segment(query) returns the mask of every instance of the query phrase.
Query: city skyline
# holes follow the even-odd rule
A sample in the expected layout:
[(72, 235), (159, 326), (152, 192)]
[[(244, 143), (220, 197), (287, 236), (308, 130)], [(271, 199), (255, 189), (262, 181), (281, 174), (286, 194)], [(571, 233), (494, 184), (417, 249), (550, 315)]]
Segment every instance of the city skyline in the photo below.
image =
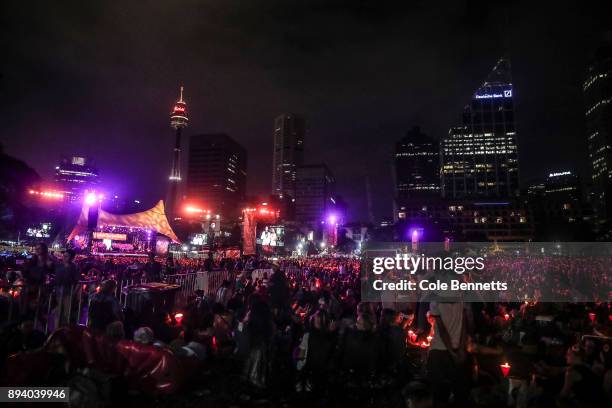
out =
[(146, 0), (142, 1), (3, 2), (0, 6), (2, 58), (0, 62), (0, 271), (1, 400), (30, 403), (43, 401), (87, 408), (149, 405), (153, 408), (194, 407), (464, 407), (499, 408), (612, 406), (612, 27), (608, 1), (459, 0), (443, 2), (420, 0)]
[[(64, 28), (57, 30), (52, 18), (39, 24), (37, 15), (27, 17), (36, 32), (36, 41), (14, 22), (7, 29), (16, 39), (8, 54), (12, 64), (2, 68), (1, 85), (6, 94), (16, 96), (4, 101), (8, 120), (0, 138), (6, 152), (24, 160), (49, 181), (59, 157), (78, 155), (94, 157), (103, 178), (150, 202), (164, 197), (173, 141), (167, 126), (167, 109), (175, 99), (177, 86), (184, 84), (189, 91), (191, 128), (184, 134), (226, 132), (249, 151), (248, 195), (270, 192), (270, 166), (272, 146), (272, 119), (282, 112), (294, 111), (308, 119), (309, 131), (305, 154), (309, 162), (327, 162), (337, 178), (338, 191), (349, 203), (350, 219), (367, 219), (365, 175), (372, 179), (374, 208), (377, 220), (392, 215), (392, 144), (416, 124), (437, 140), (444, 136), (449, 127), (460, 122), (459, 110), (500, 55), (508, 55), (513, 62), (517, 123), (521, 156), (521, 178), (524, 183), (553, 169), (567, 168), (585, 175), (586, 148), (582, 86), (587, 64), (605, 28), (595, 13), (575, 13), (589, 6), (575, 5), (573, 10), (521, 4), (511, 8), (504, 36), (500, 28), (487, 38), (481, 38), (504, 14), (498, 5), (470, 2), (440, 11), (440, 23), (433, 23), (431, 39), (410, 40), (422, 28), (419, 18), (434, 13), (432, 8), (385, 5), (363, 29), (363, 9), (349, 7), (339, 13), (330, 6), (315, 8), (265, 5), (259, 10), (251, 8), (212, 7), (222, 22), (205, 26), (179, 12), (160, 13), (170, 21), (183, 21), (176, 33), (160, 21), (159, 28), (148, 28), (146, 43), (134, 36), (139, 19), (133, 25), (128, 17), (144, 10), (127, 8), (118, 18), (118, 10), (110, 8), (107, 15), (97, 15), (95, 5), (80, 11), (53, 10)], [(243, 44), (252, 33), (253, 22), (273, 8), (276, 20), (296, 22), (302, 11), (311, 20), (322, 23), (322, 33), (313, 35), (302, 22), (294, 30), (279, 22), (256, 34), (252, 53)], [(82, 44), (71, 39), (71, 29), (90, 35), (111, 32), (109, 44)], [(330, 23), (335, 18), (352, 29), (355, 37), (347, 36)], [(538, 149), (546, 143), (552, 149), (546, 160), (534, 160)], [(48, 39), (64, 45), (56, 55), (44, 51)], [(75, 18), (83, 13), (97, 22), (90, 30)], [(215, 47), (213, 40), (198, 36), (202, 29), (209, 30), (211, 38), (222, 41), (223, 49)], [(275, 50), (296, 58), (265, 61)], [(211, 10), (204, 7), (194, 9), (195, 16)], [(567, 67), (551, 73), (552, 63)], [(75, 59), (77, 50), (85, 52), (85, 59)], [(190, 49), (202, 49), (203, 56), (195, 55)], [(149, 48), (158, 38), (159, 49)], [(118, 40), (127, 41), (125, 47), (116, 45)], [(428, 49), (439, 46), (434, 56)], [(540, 118), (542, 106), (547, 114)], [(548, 18), (535, 24), (545, 14)]]

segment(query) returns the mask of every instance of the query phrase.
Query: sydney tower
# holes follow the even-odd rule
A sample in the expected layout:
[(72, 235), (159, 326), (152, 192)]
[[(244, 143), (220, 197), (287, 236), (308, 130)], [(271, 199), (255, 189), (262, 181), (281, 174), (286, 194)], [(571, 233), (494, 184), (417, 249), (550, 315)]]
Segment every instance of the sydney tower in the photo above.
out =
[(170, 215), (171, 219), (175, 218), (178, 214), (178, 207), (180, 204), (180, 191), (181, 175), (180, 164), (181, 142), (182, 129), (188, 125), (187, 107), (183, 97), (183, 88), (181, 85), (180, 92), (180, 98), (175, 104), (171, 113), (170, 120), (171, 127), (175, 129), (175, 145), (173, 153), (173, 159), (171, 171), (169, 178), (169, 182), (168, 193), (166, 203), (166, 212)]

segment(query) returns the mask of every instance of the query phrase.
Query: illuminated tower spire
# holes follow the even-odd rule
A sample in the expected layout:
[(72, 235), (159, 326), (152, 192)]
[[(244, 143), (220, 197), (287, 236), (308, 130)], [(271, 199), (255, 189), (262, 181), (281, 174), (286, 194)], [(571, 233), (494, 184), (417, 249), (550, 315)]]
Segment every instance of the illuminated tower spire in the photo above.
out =
[(181, 181), (180, 161), (181, 143), (181, 139), (182, 129), (188, 125), (187, 107), (183, 97), (183, 85), (180, 88), (180, 98), (175, 104), (171, 113), (170, 120), (170, 126), (176, 130), (175, 137), (175, 145), (173, 153), (173, 159), (171, 171), (169, 178), (169, 183), (168, 194), (166, 202), (166, 211), (174, 217), (177, 212), (177, 207), (181, 198), (178, 197), (179, 191), (179, 185)]

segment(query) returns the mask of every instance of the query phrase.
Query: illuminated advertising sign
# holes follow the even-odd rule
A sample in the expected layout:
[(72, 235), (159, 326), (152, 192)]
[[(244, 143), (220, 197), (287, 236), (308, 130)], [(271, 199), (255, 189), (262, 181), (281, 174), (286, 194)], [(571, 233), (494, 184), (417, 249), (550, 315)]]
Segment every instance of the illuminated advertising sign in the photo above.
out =
[(552, 178), (553, 177), (557, 177), (562, 176), (569, 175), (573, 174), (569, 171), (563, 171), (565, 172), (560, 172), (550, 173), (548, 177)]
[(476, 99), (485, 99), (506, 98), (511, 98), (512, 96), (512, 91), (511, 89), (509, 90), (505, 90), (501, 93), (494, 93), (496, 92), (491, 93), (479, 94), (475, 94), (474, 97)]
[(126, 241), (127, 239), (127, 234), (115, 233), (98, 232), (94, 232), (93, 234), (93, 238), (96, 239), (106, 240), (119, 241)]

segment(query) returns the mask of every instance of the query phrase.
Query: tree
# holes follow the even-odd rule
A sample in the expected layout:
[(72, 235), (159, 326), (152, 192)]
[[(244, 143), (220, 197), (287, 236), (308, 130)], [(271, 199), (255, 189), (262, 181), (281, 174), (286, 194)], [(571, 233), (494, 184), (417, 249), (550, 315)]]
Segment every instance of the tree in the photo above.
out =
[(30, 167), (25, 162), (5, 154), (1, 145), (0, 146), (0, 237), (5, 238), (16, 238), (19, 231), (23, 229), (34, 221), (36, 217), (32, 210), (27, 205), (28, 199), (27, 195), (30, 188), (40, 183), (41, 179), (39, 175)]

